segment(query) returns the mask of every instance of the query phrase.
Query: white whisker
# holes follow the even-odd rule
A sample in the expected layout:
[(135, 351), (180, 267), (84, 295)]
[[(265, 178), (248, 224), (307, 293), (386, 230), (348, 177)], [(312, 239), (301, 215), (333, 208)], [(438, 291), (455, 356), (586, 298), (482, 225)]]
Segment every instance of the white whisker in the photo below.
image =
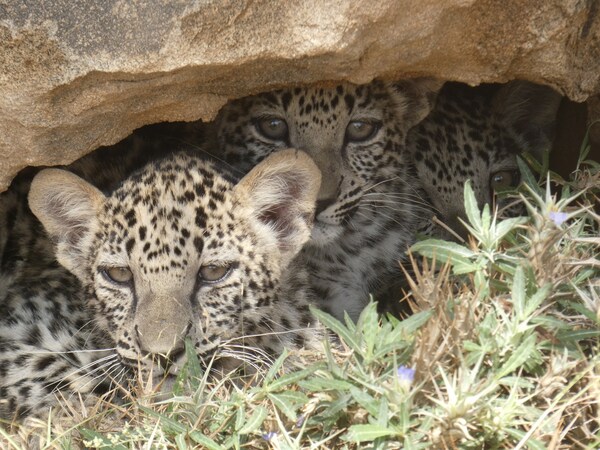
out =
[(260, 355), (264, 359), (268, 360), (272, 360), (272, 356), (268, 354), (265, 350), (259, 347), (253, 347), (237, 344), (231, 344), (227, 343), (222, 347), (229, 351), (239, 352), (243, 353), (249, 351), (253, 355)]
[[(77, 377), (73, 379), (68, 381), (69, 384), (80, 381), (93, 374), (100, 371), (103, 371), (105, 367), (110, 367), (116, 362), (111, 362), (112, 357), (110, 358), (106, 358), (101, 365), (91, 370), (86, 370), (90, 367), (97, 363), (97, 360), (84, 366), (76, 368), (65, 375), (59, 383), (61, 387), (61, 383), (66, 380), (71, 376), (78, 375)], [(48, 386), (53, 383), (49, 383), (45, 386)], [(116, 358), (116, 355), (113, 357)]]
[(402, 192), (374, 192), (370, 193), (367, 193), (362, 196), (367, 198), (374, 197), (382, 197), (396, 199), (415, 199), (420, 202), (430, 205), (431, 203), (424, 197), (418, 193)]
[(364, 190), (366, 192), (379, 186), (386, 183), (400, 179), (402, 178), (398, 176), (391, 178), (381, 181), (370, 186)]
[[(372, 207), (374, 208), (365, 207), (364, 209), (369, 212), (371, 212), (375, 214), (375, 215), (382, 216), (394, 222), (399, 225), (405, 225), (405, 224), (396, 218), (392, 216), (381, 211), (381, 210), (385, 208), (380, 208)], [(416, 211), (408, 211), (403, 214), (407, 216), (415, 218), (421, 218), (423, 217), (417, 214), (416, 215)]]
[(177, 142), (182, 143), (207, 156), (222, 163), (226, 165), (233, 171), (239, 175), (244, 175), (244, 172), (235, 167), (225, 160), (207, 151), (202, 147), (193, 142), (191, 142), (176, 136), (165, 134), (161, 134), (161, 136), (172, 140)]
[(90, 349), (72, 350), (60, 351), (48, 350), (30, 351), (26, 354), (33, 355), (70, 355), (68, 354), (74, 355), (82, 353), (93, 353), (100, 352), (113, 351), (116, 349), (114, 348)]
[(361, 203), (361, 206), (366, 204), (375, 206), (380, 205), (386, 207), (389, 205), (396, 205), (398, 206), (407, 204), (414, 207), (415, 209), (424, 210), (432, 210), (429, 204), (423, 202), (419, 202), (414, 200), (410, 200), (409, 202), (404, 203), (404, 204), (398, 201), (388, 200), (377, 200), (369, 199), (369, 200)]
[[(378, 215), (386, 218), (399, 225), (404, 225), (404, 224), (394, 217), (389, 215), (382, 212), (378, 209), (377, 210), (373, 209), (369, 210), (371, 209), (366, 208), (367, 210), (372, 212)], [(413, 216), (414, 217), (419, 217), (418, 215), (414, 214), (408, 214)]]
[(260, 349), (251, 347), (241, 347), (241, 350), (233, 349), (227, 347), (219, 352), (219, 356), (224, 357), (230, 357), (243, 362), (258, 370), (266, 364), (274, 364), (274, 358)]
[(271, 331), (267, 332), (241, 336), (237, 337), (230, 338), (227, 342), (231, 342), (239, 340), (248, 339), (257, 337), (272, 336), (282, 335), (299, 332), (304, 330), (307, 328), (296, 328), (298, 329), (293, 329), (278, 331)]

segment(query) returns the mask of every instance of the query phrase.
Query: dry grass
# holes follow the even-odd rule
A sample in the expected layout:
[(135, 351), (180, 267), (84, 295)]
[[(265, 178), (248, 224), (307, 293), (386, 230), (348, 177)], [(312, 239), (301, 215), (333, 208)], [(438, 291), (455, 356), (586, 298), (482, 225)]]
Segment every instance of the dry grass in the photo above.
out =
[(22, 425), (8, 425), (1, 429), (0, 446), (7, 449), (68, 448), (271, 448), (542, 449), (591, 449), (600, 448), (600, 357), (598, 353), (600, 330), (600, 217), (597, 212), (600, 189), (599, 164), (583, 162), (572, 180), (566, 181), (551, 175), (557, 194), (531, 183), (532, 173), (525, 174), (530, 183), (523, 195), (530, 217), (498, 222), (488, 210), (478, 211), (467, 188), (466, 203), (473, 238), (464, 245), (431, 240), (418, 243), (413, 249), (413, 259), (419, 259), (410, 282), (412, 315), (403, 321), (378, 317), (373, 304), (366, 309), (357, 324), (339, 322), (317, 311), (315, 315), (340, 338), (322, 352), (282, 356), (268, 372), (259, 373), (254, 381), (236, 380), (229, 376), (215, 381), (205, 374), (192, 351), (188, 352), (188, 367), (174, 388), (174, 397), (160, 401), (141, 395), (129, 404), (70, 402), (44, 420), (32, 419)]

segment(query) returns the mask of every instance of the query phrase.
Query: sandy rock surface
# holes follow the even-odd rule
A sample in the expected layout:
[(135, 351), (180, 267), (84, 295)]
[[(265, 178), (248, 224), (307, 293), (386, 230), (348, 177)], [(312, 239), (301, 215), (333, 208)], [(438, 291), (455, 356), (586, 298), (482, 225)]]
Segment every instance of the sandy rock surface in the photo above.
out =
[(600, 91), (600, 4), (595, 1), (573, 0), (548, 0), (541, 2), (522, 0), (381, 0), (373, 3), (362, 0), (199, 0), (192, 2), (185, 0), (0, 0), (0, 191), (6, 187), (14, 174), (24, 166), (67, 163), (101, 145), (113, 144), (144, 124), (162, 121), (211, 119), (225, 100), (284, 85), (343, 79), (363, 84), (375, 77), (398, 77), (429, 75), (473, 84), (519, 78), (550, 85), (579, 102)]

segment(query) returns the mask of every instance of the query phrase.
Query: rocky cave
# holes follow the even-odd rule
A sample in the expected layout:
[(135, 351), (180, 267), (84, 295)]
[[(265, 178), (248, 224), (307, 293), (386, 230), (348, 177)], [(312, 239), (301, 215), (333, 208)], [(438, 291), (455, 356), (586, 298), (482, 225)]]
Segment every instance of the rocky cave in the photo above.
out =
[[(114, 144), (142, 125), (167, 121), (211, 120), (226, 100), (290, 85), (342, 80), (361, 84), (378, 77), (388, 79), (431, 76), (473, 85), (521, 79), (551, 86), (566, 97), (559, 113), (559, 128), (553, 154), (553, 168), (564, 172), (572, 169), (576, 152), (587, 128), (600, 118), (600, 8), (595, 0), (553, 0), (545, 2), (474, 0), (448, 0), (428, 2), (386, 0), (374, 3), (340, 0), (329, 2), (252, 1), (248, 0), (185, 2), (112, 1), (108, 2), (50, 0), (46, 2), (26, 1), (0, 3), (0, 190), (5, 190), (16, 173), (26, 166), (67, 164), (101, 146)], [(592, 158), (599, 160), (600, 125), (591, 126)]]

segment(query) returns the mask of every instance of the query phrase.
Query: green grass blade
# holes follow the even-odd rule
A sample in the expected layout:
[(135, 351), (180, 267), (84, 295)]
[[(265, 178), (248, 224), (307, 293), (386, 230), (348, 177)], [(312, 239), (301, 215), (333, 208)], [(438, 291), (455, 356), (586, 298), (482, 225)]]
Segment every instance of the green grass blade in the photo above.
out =
[(357, 323), (357, 329), (360, 331), (366, 346), (363, 357), (368, 358), (370, 360), (373, 354), (376, 343), (380, 337), (378, 332), (380, 328), (379, 321), (379, 316), (377, 312), (377, 304), (371, 301), (363, 310)]
[(273, 393), (269, 393), (268, 397), (279, 410), (289, 419), (293, 421), (297, 420), (297, 410), (306, 403), (309, 401), (305, 394), (295, 391), (285, 391), (287, 392)]
[(459, 264), (466, 265), (471, 263), (471, 258), (475, 257), (475, 253), (469, 249), (459, 244), (442, 240), (434, 239), (429, 239), (415, 243), (411, 248), (411, 251), (417, 252), (422, 255), (442, 263)]
[(226, 447), (220, 445), (212, 439), (206, 436), (198, 431), (191, 431), (188, 436), (196, 443), (209, 450), (222, 450)]
[(353, 386), (350, 390), (352, 396), (356, 402), (369, 412), (372, 416), (376, 417), (378, 415), (379, 405), (378, 400), (373, 397), (363, 390)]
[(516, 315), (519, 320), (523, 320), (524, 316), (526, 298), (525, 277), (524, 273), (523, 268), (519, 266), (516, 269), (514, 276), (512, 288), (512, 301), (513, 305)]
[(502, 366), (496, 374), (496, 379), (499, 379), (513, 372), (519, 368), (534, 354), (537, 338), (536, 334), (532, 333), (524, 339), (522, 343), (517, 347), (507, 361)]
[(297, 383), (308, 376), (313, 373), (316, 368), (311, 368), (309, 369), (304, 369), (299, 371), (288, 373), (282, 376), (277, 378), (273, 381), (265, 385), (266, 390), (269, 392), (273, 392)]
[(322, 324), (336, 334), (353, 350), (357, 352), (362, 353), (361, 347), (355, 336), (339, 321), (330, 315), (311, 306), (311, 312)]
[(288, 352), (285, 348), (282, 353), (273, 364), (269, 369), (264, 379), (264, 385), (269, 384), (277, 375), (283, 366), (284, 362), (288, 355)]
[(311, 379), (303, 380), (298, 383), (302, 388), (312, 392), (321, 392), (330, 390), (343, 392), (344, 391), (348, 391), (353, 385), (353, 384), (343, 380), (323, 378), (313, 378)]
[(542, 190), (539, 186), (538, 182), (536, 178), (533, 174), (528, 166), (523, 159), (519, 156), (517, 156), (517, 163), (521, 176), (521, 178), (526, 185), (534, 192), (539, 196), (543, 196), (544, 194)]
[(388, 437), (396, 435), (396, 431), (387, 427), (383, 427), (379, 425), (369, 424), (358, 424), (350, 426), (347, 433), (341, 438), (350, 442), (365, 442), (372, 441), (378, 438), (384, 437)]
[(139, 405), (139, 409), (145, 413), (149, 416), (158, 419), (161, 423), (163, 427), (163, 430), (170, 434), (187, 433), (187, 428), (182, 425), (177, 421), (166, 416), (145, 406)]
[(268, 415), (267, 409), (261, 406), (258, 406), (250, 417), (243, 426), (238, 432), (240, 435), (252, 433), (256, 430), (261, 426)]
[[(476, 198), (473, 190), (471, 186), (471, 180), (467, 180), (464, 187), (464, 203), (465, 211), (469, 224), (479, 233), (481, 232), (483, 227), (480, 213)], [(489, 215), (489, 209), (488, 212)]]

